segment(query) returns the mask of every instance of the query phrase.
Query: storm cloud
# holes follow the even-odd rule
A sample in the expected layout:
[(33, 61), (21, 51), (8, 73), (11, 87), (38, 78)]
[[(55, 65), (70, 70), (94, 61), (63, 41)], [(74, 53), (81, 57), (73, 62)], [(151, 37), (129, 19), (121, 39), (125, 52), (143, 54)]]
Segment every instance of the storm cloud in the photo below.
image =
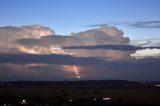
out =
[(101, 58), (74, 57), (70, 56), (62, 56), (58, 55), (54, 56), (46, 55), (42, 56), (36, 55), (16, 55), (8, 56), (0, 56), (1, 63), (0, 66), (0, 77), (1, 80), (7, 79), (14, 80), (73, 80), (74, 78), (74, 73), (71, 71), (67, 72), (60, 66), (65, 65), (69, 66), (74, 65), (75, 65), (81, 68), (80, 69), (79, 75), (80, 74), (82, 79), (86, 80), (97, 79), (101, 80), (104, 79), (112, 79), (135, 80), (150, 81), (159, 79), (159, 74), (160, 74), (159, 70), (160, 66), (160, 59), (158, 58), (150, 58), (135, 60), (137, 59), (110, 61), (106, 59), (104, 60)]
[[(159, 46), (141, 47), (142, 46), (129, 45), (130, 39), (123, 36), (123, 31), (122, 31), (115, 27), (110, 27), (106, 25), (97, 28), (75, 33), (71, 33), (69, 36), (56, 35), (53, 29), (37, 25), (31, 25), (33, 26), (12, 27), (14, 26), (4, 27), (0, 27), (0, 80), (71, 80), (75, 79), (77, 74), (84, 80), (91, 79), (116, 79), (139, 80), (155, 80), (159, 79), (158, 75), (160, 66), (159, 52), (155, 52), (156, 58), (149, 55), (150, 57), (140, 56), (144, 58), (134, 58), (137, 56), (138, 50), (150, 49), (159, 50)], [(150, 76), (151, 73), (154, 77)], [(76, 68), (75, 70), (74, 65)]]
[[(124, 46), (129, 43), (129, 38), (123, 37), (123, 32), (115, 27), (103, 26), (102, 27), (94, 29), (87, 30), (82, 32), (75, 33), (71, 33), (71, 35), (65, 36), (58, 35), (50, 36), (44, 36), (39, 39), (27, 38), (18, 39), (16, 42), (18, 44), (22, 46), (24, 51), (24, 48), (28, 49), (35, 51), (40, 51), (44, 53), (47, 53), (43, 51), (49, 51), (53, 48), (55, 47), (59, 47), (63, 48), (67, 46), (83, 46), (102, 45), (120, 45), (124, 45)], [(84, 57), (105, 57), (122, 58), (126, 56), (127, 57), (129, 57), (130, 52), (129, 54), (128, 52), (114, 51), (114, 49), (108, 50), (97, 50), (93, 52), (93, 51), (86, 50), (84, 49), (78, 50), (64, 49), (69, 53), (71, 53), (75, 55), (73, 56)]]
[[(0, 47), (0, 53), (21, 54), (27, 53), (32, 54), (62, 54), (60, 53), (69, 54), (73, 54), (74, 56), (83, 57), (111, 57), (117, 59), (129, 57), (132, 52), (130, 54), (130, 51), (124, 52), (120, 50), (114, 50), (114, 48), (109, 50), (104, 49), (104, 51), (100, 47), (99, 50), (93, 51), (83, 49), (79, 50), (67, 49), (63, 50), (62, 51), (63, 47), (69, 46), (83, 46), (104, 45), (124, 45), (124, 47), (122, 47), (122, 50), (125, 46), (125, 45), (129, 43), (129, 38), (125, 37), (123, 37), (123, 32), (115, 27), (103, 26), (99, 28), (92, 29), (76, 33), (71, 33), (70, 35), (66, 36), (60, 35), (56, 35), (54, 31), (49, 28), (36, 25), (31, 25), (33, 26), (12, 27), (1, 27), (2, 31), (0, 30), (1, 37), (5, 36), (6, 39), (1, 39), (4, 40), (0, 43), (2, 43)], [(12, 30), (11, 31), (11, 32), (8, 31)], [(14, 36), (13, 38), (11, 37)]]

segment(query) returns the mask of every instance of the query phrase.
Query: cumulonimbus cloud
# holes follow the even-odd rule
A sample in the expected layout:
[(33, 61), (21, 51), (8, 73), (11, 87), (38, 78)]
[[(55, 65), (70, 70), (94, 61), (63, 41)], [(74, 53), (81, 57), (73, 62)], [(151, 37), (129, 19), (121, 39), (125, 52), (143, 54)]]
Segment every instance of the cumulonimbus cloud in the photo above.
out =
[[(12, 27), (0, 27), (0, 41), (1, 39), (0, 47), (0, 53), (6, 53), (13, 54), (11, 53), (17, 54), (21, 53), (38, 54), (63, 54), (70, 55), (74, 54), (74, 56), (85, 57), (109, 57), (117, 59), (123, 59), (130, 58), (130, 54), (133, 54), (136, 50), (140, 49), (144, 49), (146, 48), (131, 46), (132, 45), (127, 45), (129, 42), (129, 38), (123, 37), (123, 32), (115, 27), (110, 27), (105, 25), (98, 28), (88, 30), (81, 32), (75, 33), (71, 33), (71, 35), (65, 36), (59, 35), (55, 35), (55, 32), (49, 28), (37, 25), (31, 25), (33, 26)], [(91, 49), (98, 49), (96, 50), (92, 50), (91, 52)], [(75, 49), (79, 49), (80, 50), (75, 50)], [(61, 49), (65, 49), (65, 51), (63, 50)]]
[[(123, 51), (121, 54), (119, 51), (103, 50), (99, 50), (95, 52), (88, 51), (84, 50), (76, 50), (78, 51), (68, 49), (68, 50), (63, 51), (60, 47), (69, 46), (85, 46), (110, 44), (115, 45), (124, 45), (129, 43), (129, 38), (123, 37), (123, 32), (115, 27), (103, 26), (99, 28), (92, 29), (81, 32), (75, 33), (71, 33), (71, 34), (67, 36), (59, 35), (55, 35), (55, 32), (49, 28), (37, 25), (32, 25), (32, 26), (12, 27), (0, 27), (0, 42), (1, 40), (0, 47), (0, 53), (8, 53), (13, 54), (11, 53), (17, 54), (21, 53), (40, 54), (62, 54), (60, 53), (67, 54), (75, 54), (75, 56), (94, 56), (100, 55), (100, 57), (104, 57), (111, 56), (110, 54), (116, 54), (117, 51), (117, 55), (112, 57), (120, 57), (122, 56), (118, 56), (118, 54), (122, 55)], [(81, 55), (83, 51), (88, 53), (85, 55)], [(104, 53), (99, 53), (102, 52)]]
[[(81, 32), (69, 34), (68, 36), (56, 35), (54, 31), (48, 28), (42, 26), (34, 25), (35, 26), (15, 27), (0, 27), (0, 80), (10, 79), (11, 80), (55, 80), (66, 79), (66, 75), (76, 74), (71, 71), (66, 72), (63, 67), (69, 67), (76, 66), (80, 67), (80, 72), (77, 72), (85, 79), (107, 79), (112, 78), (123, 79), (124, 77), (130, 79), (129, 77), (134, 80), (134, 79), (143, 80), (149, 78), (152, 80), (159, 79), (159, 58), (155, 58), (147, 59), (143, 58), (138, 60), (130, 56), (130, 54), (136, 53), (136, 50), (141, 49), (146, 49), (143, 47), (137, 47), (129, 45), (129, 38), (123, 36), (123, 32), (115, 27), (101, 26), (103, 27), (88, 30)], [(153, 74), (152, 68), (156, 69)], [(151, 75), (150, 74), (154, 75), (154, 79)]]

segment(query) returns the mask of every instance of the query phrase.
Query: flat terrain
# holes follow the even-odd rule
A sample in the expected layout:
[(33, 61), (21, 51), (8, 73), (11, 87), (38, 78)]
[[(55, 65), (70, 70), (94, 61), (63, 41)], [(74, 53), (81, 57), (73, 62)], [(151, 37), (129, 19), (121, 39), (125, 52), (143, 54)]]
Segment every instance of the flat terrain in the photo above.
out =
[(160, 104), (160, 87), (157, 87), (153, 85), (156, 83), (150, 83), (144, 84), (137, 82), (116, 82), (100, 81), (90, 81), (88, 82), (79, 81), (75, 82), (8, 82), (4, 84), (4, 82), (1, 82), (0, 93), (0, 97), (2, 98), (6, 96), (7, 97), (11, 96), (16, 97), (45, 97), (43, 98), (52, 97), (57, 97), (61, 96), (63, 97), (70, 98), (74, 100), (81, 98), (88, 98), (92, 99), (97, 98), (95, 99), (102, 98), (110, 98), (115, 101), (120, 100), (125, 102), (134, 103), (156, 104)]

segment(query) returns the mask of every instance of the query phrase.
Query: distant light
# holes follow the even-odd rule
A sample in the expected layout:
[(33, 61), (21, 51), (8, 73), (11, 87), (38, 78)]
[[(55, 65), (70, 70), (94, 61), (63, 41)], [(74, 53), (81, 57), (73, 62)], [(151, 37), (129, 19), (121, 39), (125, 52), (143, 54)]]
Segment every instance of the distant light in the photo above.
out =
[(160, 85), (158, 84), (154, 86), (160, 87)]
[(71, 99), (68, 101), (72, 102), (74, 100)]
[(13, 104), (3, 104), (3, 106), (11, 106)]
[(111, 98), (102, 98), (102, 100), (107, 101), (107, 100), (111, 100)]
[(92, 100), (96, 101), (98, 99), (95, 98)]
[(21, 104), (27, 104), (25, 99), (24, 98), (21, 102)]
[(80, 76), (76, 76), (76, 78), (80, 79), (82, 77)]

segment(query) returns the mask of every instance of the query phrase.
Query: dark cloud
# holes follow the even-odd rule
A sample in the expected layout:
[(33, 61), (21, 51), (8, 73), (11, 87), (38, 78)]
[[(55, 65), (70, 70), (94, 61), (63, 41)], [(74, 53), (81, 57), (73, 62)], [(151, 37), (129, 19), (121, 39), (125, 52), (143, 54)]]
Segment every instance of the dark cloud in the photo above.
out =
[(59, 35), (56, 35), (52, 36), (48, 36), (42, 37), (39, 39), (28, 39), (30, 38), (24, 39), (26, 38), (16, 40), (16, 43), (23, 46), (30, 47), (36, 46), (43, 47), (48, 47), (52, 45), (55, 46), (60, 46), (69, 45), (67, 46), (72, 45), (78, 45), (83, 43), (80, 41), (80, 40), (73, 36), (65, 36)]
[(100, 26), (104, 27), (102, 26), (115, 25), (124, 25), (132, 27), (141, 28), (160, 28), (160, 21), (140, 21), (136, 22), (109, 22), (101, 24), (92, 24), (85, 27), (102, 27)]
[(127, 51), (133, 51), (141, 49), (145, 49), (142, 47), (138, 47), (131, 45), (94, 45), (92, 46), (75, 46), (67, 47), (63, 47), (63, 49), (91, 49), (89, 50), (96, 49), (109, 49), (114, 50)]
[(132, 23), (130, 22), (124, 21), (124, 22), (110, 21), (105, 22), (107, 23), (95, 24), (91, 24), (84, 27), (100, 27), (109, 26), (122, 25), (128, 25)]
[(136, 80), (148, 80), (146, 81), (153, 80), (159, 80), (159, 75), (160, 73), (158, 69), (160, 68), (160, 63), (159, 65), (160, 59), (158, 58), (146, 58), (148, 59), (132, 60), (124, 60), (110, 61), (106, 61), (103, 63), (95, 65), (97, 66), (92, 65), (91, 67), (87, 67), (86, 65), (86, 71), (84, 72), (84, 76), (86, 76), (86, 78), (92, 79), (96, 78), (97, 79), (120, 79), (127, 80), (125, 79)]
[(141, 22), (137, 22), (129, 24), (128, 26), (139, 28), (160, 28), (160, 21), (139, 21)]
[(140, 47), (132, 45), (95, 45), (91, 46), (77, 46), (63, 47), (63, 49), (87, 49), (91, 50), (98, 49), (109, 49), (113, 50), (128, 51), (132, 51), (144, 49), (160, 49), (160, 47)]
[(105, 58), (97, 58), (71, 57), (65, 56), (67, 57), (61, 56), (42, 56), (33, 55), (25, 56), (23, 54), (23, 57), (18, 55), (18, 56), (12, 55), (14, 56), (4, 57), (1, 56), (0, 63), (1, 61), (0, 70), (1, 68), (0, 75), (0, 79), (7, 78), (11, 77), (10, 80), (16, 79), (20, 80), (24, 79), (37, 80), (70, 80), (71, 78), (66, 76), (72, 75), (74, 73), (72, 72), (68, 72), (64, 71), (61, 67), (61, 65), (73, 65), (73, 64), (78, 66), (82, 69), (79, 72), (83, 80), (90, 79), (115, 79), (144, 80), (159, 80), (159, 76), (160, 72), (159, 73), (160, 63), (160, 58), (148, 58), (136, 60), (137, 59), (123, 60), (117, 60), (111, 61), (108, 59), (102, 60)]
[(101, 27), (108, 26), (108, 24), (92, 24), (90, 25), (85, 26), (87, 27)]
[[(99, 57), (100, 56), (105, 57), (110, 57), (110, 60), (116, 60), (118, 59), (125, 60), (133, 58), (139, 59), (149, 57), (155, 57), (160, 56), (159, 54), (160, 52), (160, 47), (153, 46), (152, 48), (152, 46), (148, 47), (140, 47), (132, 45), (95, 45), (93, 46), (75, 46), (67, 47), (63, 47), (64, 50), (68, 50), (73, 51), (76, 55), (85, 56), (83, 57), (88, 56), (88, 57), (93, 56), (91, 57), (98, 56), (96, 55), (97, 53)], [(74, 52), (75, 51), (77, 52)]]
[(103, 61), (97, 57), (98, 58), (94, 57), (76, 57), (68, 55), (55, 55), (57, 54), (51, 55), (42, 55), (26, 54), (27, 55), (23, 54), (19, 55), (20, 54), (16, 55), (12, 54), (11, 56), (11, 54), (9, 55), (5, 54), (7, 55), (2, 54), (4, 55), (0, 55), (0, 63), (9, 63), (22, 64), (37, 63), (53, 64), (64, 65), (74, 65), (85, 64), (96, 61)]
[(65, 76), (72, 74), (70, 73), (66, 73), (62, 70), (60, 66), (52, 64), (53, 65), (47, 64), (30, 64), (32, 63), (26, 64), (19, 64), (3, 63), (5, 64), (0, 64), (0, 80), (10, 81), (17, 80), (15, 81), (20, 80), (25, 80), (29, 81), (28, 80), (32, 81), (37, 80), (35, 81), (39, 80), (41, 81), (44, 80), (42, 81), (48, 80), (46, 81), (50, 80), (52, 81), (55, 80), (73, 80), (73, 78), (69, 78)]

